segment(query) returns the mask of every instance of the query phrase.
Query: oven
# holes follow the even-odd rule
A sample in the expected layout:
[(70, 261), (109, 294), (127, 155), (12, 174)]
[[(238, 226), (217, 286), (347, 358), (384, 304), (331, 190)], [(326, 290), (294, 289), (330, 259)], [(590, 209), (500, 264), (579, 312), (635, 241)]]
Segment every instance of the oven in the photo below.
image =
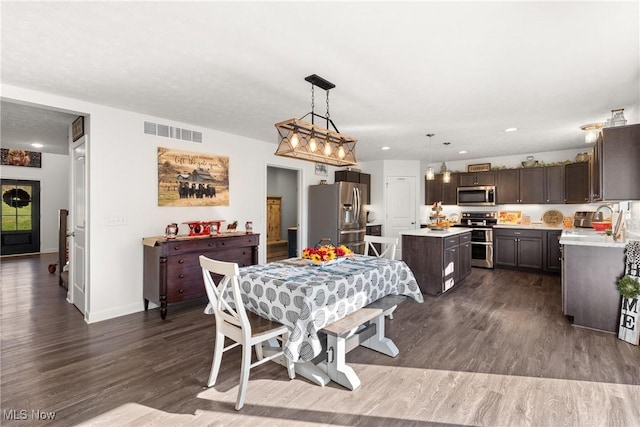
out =
[(473, 267), (494, 268), (493, 257), (493, 229), (485, 226), (476, 228), (472, 226), (471, 237), (471, 249), (472, 255), (471, 264)]
[(472, 267), (490, 268), (494, 268), (493, 253), (493, 227), (497, 222), (497, 216), (495, 212), (463, 212), (461, 216), (461, 223), (455, 226), (471, 228), (471, 248), (472, 256), (471, 263)]

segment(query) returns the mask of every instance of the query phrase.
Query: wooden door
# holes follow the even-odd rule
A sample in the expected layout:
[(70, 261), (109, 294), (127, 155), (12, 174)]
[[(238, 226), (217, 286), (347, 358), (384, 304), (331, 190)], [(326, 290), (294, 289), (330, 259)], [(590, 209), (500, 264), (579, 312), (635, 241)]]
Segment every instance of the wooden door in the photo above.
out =
[(574, 163), (565, 165), (565, 191), (566, 203), (586, 203), (590, 201), (589, 174), (589, 167), (588, 163)]
[(544, 167), (545, 175), (545, 181), (546, 203), (555, 204), (563, 204), (565, 199), (564, 194), (564, 164), (559, 166), (554, 166)]
[(496, 182), (497, 204), (512, 204), (519, 203), (519, 173), (518, 169), (506, 169), (497, 171), (496, 176)]
[(267, 241), (277, 241), (281, 240), (281, 229), (282, 205), (281, 207), (282, 197), (280, 196), (267, 196)]

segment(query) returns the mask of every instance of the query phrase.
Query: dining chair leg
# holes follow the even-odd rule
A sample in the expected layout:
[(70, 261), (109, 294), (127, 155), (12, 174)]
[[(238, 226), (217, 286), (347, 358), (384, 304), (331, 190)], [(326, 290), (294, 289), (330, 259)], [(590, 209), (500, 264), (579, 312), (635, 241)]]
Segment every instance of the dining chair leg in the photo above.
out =
[(220, 333), (216, 333), (216, 337), (214, 350), (214, 354), (211, 371), (207, 385), (209, 387), (214, 386), (220, 369), (221, 361), (224, 349), (224, 342), (225, 338), (224, 334)]
[(251, 354), (252, 350), (250, 345), (244, 344), (242, 347), (242, 354), (241, 371), (239, 388), (236, 406), (235, 407), (236, 410), (239, 410), (243, 407), (247, 388), (248, 384), (248, 379), (251, 366)]
[(262, 360), (264, 356), (263, 353), (263, 342), (259, 343), (254, 346), (255, 348), (257, 359), (258, 360)]
[[(293, 361), (288, 358), (283, 353), (282, 357), (286, 365), (288, 372), (289, 378), (294, 380), (295, 376), (295, 365)], [(288, 342), (290, 334), (288, 331), (287, 333), (283, 334), (282, 339), (282, 347), (284, 348), (285, 343)]]

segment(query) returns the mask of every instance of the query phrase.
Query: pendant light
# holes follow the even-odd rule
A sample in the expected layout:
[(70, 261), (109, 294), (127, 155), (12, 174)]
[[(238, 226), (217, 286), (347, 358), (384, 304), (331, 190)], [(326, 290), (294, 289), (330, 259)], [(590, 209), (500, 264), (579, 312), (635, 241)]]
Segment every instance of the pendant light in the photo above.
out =
[[(311, 111), (301, 118), (288, 120), (274, 124), (278, 131), (279, 144), (274, 155), (288, 157), (336, 166), (352, 166), (356, 164), (355, 151), (356, 139), (339, 132), (330, 116), (329, 109), (329, 90), (335, 88), (334, 84), (317, 75), (313, 74), (304, 79), (311, 84)], [(316, 86), (326, 91), (326, 114), (323, 116), (315, 113), (315, 90)], [(316, 117), (324, 120), (325, 126), (319, 126), (315, 122)], [(307, 116), (311, 117), (311, 122), (303, 121)]]
[[(442, 166), (443, 178), (443, 182), (446, 183), (450, 183), (451, 179), (451, 174), (449, 170), (447, 169), (446, 162), (443, 162)], [(447, 161), (448, 159), (448, 146), (452, 143), (448, 142), (444, 142), (443, 145), (445, 145), (445, 157)]]
[(431, 138), (436, 135), (431, 133), (425, 135), (430, 138), (429, 139), (429, 161), (428, 166), (426, 170), (426, 180), (434, 180), (435, 178), (435, 174), (434, 169), (431, 165), (431, 157), (432, 149)]

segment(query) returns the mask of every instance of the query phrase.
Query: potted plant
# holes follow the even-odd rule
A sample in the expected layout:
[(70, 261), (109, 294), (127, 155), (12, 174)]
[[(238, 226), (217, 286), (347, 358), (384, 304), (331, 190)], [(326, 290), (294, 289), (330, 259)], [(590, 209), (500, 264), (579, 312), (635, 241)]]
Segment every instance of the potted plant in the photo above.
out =
[(623, 340), (638, 346), (640, 335), (639, 330), (640, 326), (639, 321), (640, 319), (639, 310), (640, 283), (637, 278), (626, 274), (617, 281), (617, 288), (622, 296), (622, 303), (621, 312), (619, 333), (618, 337)]

